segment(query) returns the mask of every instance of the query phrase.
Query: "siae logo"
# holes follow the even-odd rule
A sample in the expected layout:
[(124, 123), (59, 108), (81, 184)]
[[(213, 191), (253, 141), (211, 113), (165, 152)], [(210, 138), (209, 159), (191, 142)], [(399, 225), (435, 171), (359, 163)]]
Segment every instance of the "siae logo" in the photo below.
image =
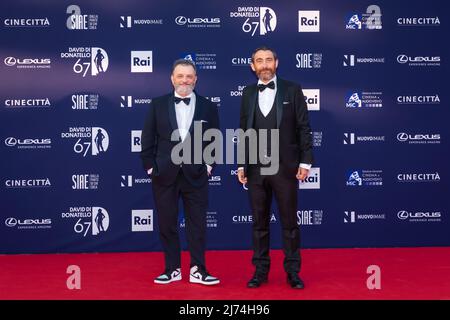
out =
[(296, 64), (296, 68), (321, 68), (322, 58), (322, 53), (297, 53), (296, 55), (296, 59), (297, 63)]
[(98, 189), (99, 179), (99, 175), (97, 174), (75, 174), (73, 175), (72, 176), (72, 189), (75, 190), (89, 190), (94, 189), (94, 190)]
[(69, 16), (66, 21), (66, 27), (70, 30), (93, 30), (97, 29), (98, 19), (98, 15), (85, 15), (81, 14), (81, 8), (77, 5), (69, 5), (66, 10), (66, 12)]
[(97, 109), (99, 102), (99, 95), (97, 94), (72, 94), (71, 99), (72, 104), (71, 106), (72, 110), (93, 110)]

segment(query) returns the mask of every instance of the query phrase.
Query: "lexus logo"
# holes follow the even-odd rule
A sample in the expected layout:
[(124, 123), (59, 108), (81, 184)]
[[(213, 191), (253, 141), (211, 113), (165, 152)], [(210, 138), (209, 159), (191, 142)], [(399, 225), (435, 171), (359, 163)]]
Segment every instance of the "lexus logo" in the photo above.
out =
[(15, 146), (17, 143), (17, 139), (13, 137), (9, 137), (5, 139), (5, 142), (6, 146)]
[(181, 25), (185, 25), (187, 22), (187, 18), (183, 16), (178, 16), (175, 20), (176, 24)]
[(409, 217), (409, 213), (407, 211), (401, 210), (403, 211), (399, 211), (397, 215), (399, 219), (404, 220), (408, 218)]
[(403, 63), (402, 64), (407, 62), (408, 61), (408, 57), (406, 55), (402, 54), (400, 55), (398, 55), (397, 60), (399, 63)]
[(9, 227), (13, 227), (17, 225), (17, 219), (10, 217), (11, 218), (7, 218), (5, 221), (5, 225)]
[(408, 139), (408, 135), (405, 133), (400, 133), (397, 135), (397, 139), (402, 142), (407, 141)]
[(14, 66), (16, 63), (16, 58), (12, 57), (8, 57), (4, 59), (4, 61), (5, 65), (10, 66)]

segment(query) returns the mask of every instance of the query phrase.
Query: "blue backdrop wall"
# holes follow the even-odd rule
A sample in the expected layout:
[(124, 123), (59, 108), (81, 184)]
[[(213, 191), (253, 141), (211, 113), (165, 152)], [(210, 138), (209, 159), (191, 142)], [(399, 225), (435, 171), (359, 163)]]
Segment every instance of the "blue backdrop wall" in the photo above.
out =
[[(95, 252), (160, 250), (150, 179), (142, 169), (139, 157), (141, 129), (152, 98), (171, 91), (170, 75), (172, 62), (180, 57), (193, 59), (198, 67), (198, 92), (218, 104), (222, 131), (238, 126), (240, 98), (244, 86), (257, 81), (249, 68), (249, 59), (254, 48), (264, 44), (273, 47), (279, 54), (278, 76), (300, 83), (307, 99), (314, 140), (315, 163), (307, 181), (299, 185), (298, 222), (301, 228), (302, 248), (340, 247), (450, 246), (449, 196), (448, 101), (447, 30), (449, 17), (443, 1), (270, 1), (86, 1), (1, 1), (0, 74), (0, 184), (0, 253)], [(251, 249), (251, 214), (246, 190), (237, 181), (235, 164), (217, 166), (210, 180), (210, 204), (208, 214), (208, 249)], [(280, 225), (275, 205), (272, 220), (272, 247), (280, 248)], [(102, 231), (95, 218), (102, 213), (105, 217)], [(184, 229), (184, 217), (180, 211), (180, 228)]]

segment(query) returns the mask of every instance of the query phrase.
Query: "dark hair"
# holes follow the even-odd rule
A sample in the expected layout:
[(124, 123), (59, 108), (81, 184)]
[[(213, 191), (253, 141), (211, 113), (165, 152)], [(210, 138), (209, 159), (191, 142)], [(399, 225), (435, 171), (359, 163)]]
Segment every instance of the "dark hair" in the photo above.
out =
[(197, 72), (195, 64), (192, 60), (186, 59), (178, 59), (174, 61), (172, 69), (172, 73), (173, 73), (175, 69), (178, 65), (191, 66), (192, 66), (196, 74), (196, 72)]
[(253, 64), (255, 54), (259, 51), (271, 51), (273, 55), (275, 60), (277, 60), (277, 54), (272, 48), (265, 46), (260, 46), (253, 51), (252, 56), (252, 62)]

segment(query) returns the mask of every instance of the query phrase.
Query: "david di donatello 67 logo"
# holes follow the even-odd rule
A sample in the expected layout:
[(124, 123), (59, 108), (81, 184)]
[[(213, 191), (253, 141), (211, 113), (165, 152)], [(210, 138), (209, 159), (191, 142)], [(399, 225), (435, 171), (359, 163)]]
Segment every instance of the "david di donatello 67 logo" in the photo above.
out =
[(107, 53), (104, 49), (97, 47), (69, 47), (67, 52), (61, 52), (61, 58), (66, 59), (70, 59), (74, 60), (74, 63), (72, 69), (75, 74), (80, 74), (84, 77), (89, 74), (92, 76), (97, 76), (101, 75), (106, 72), (109, 66), (109, 58)]
[(110, 140), (108, 132), (104, 129), (100, 127), (70, 127), (68, 131), (61, 133), (61, 138), (66, 139), (76, 139), (76, 142), (74, 144), (73, 149), (75, 153), (82, 154), (84, 158), (89, 153), (94, 156), (102, 155), (104, 153), (108, 150)]
[(268, 7), (239, 7), (234, 11), (230, 12), (230, 18), (238, 18), (245, 19), (242, 25), (242, 31), (246, 33), (251, 33), (252, 38), (259, 30), (259, 35), (267, 35), (275, 31), (277, 24), (277, 18), (276, 14), (274, 10)]
[(67, 219), (76, 220), (73, 227), (74, 232), (81, 235), (85, 237), (90, 233), (95, 236), (104, 233), (108, 230), (110, 223), (110, 217), (106, 209), (101, 207), (97, 207), (70, 207), (67, 211), (62, 213), (61, 216), (62, 219)]

